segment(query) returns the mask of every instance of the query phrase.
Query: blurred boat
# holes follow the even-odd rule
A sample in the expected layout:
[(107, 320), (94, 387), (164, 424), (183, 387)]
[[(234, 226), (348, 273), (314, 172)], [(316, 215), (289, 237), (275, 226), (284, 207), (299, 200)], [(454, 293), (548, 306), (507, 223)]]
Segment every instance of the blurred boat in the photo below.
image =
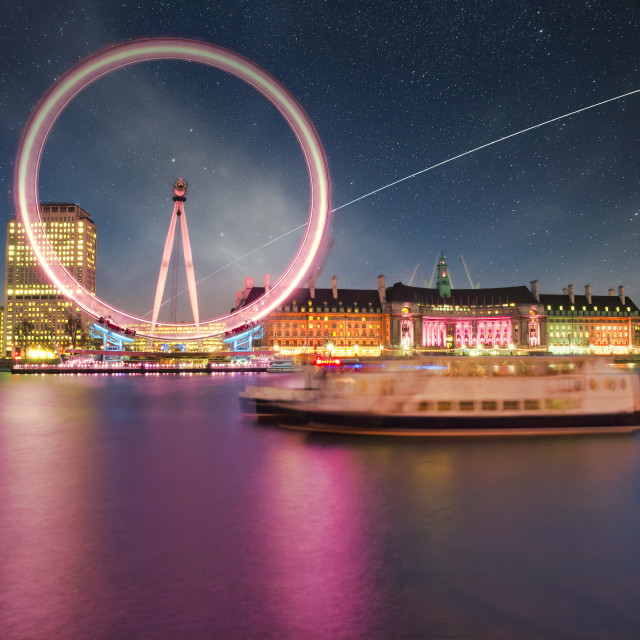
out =
[(640, 428), (640, 378), (636, 372), (614, 369), (608, 360), (594, 357), (452, 358), (382, 363), (378, 367), (331, 374), (314, 396), (270, 401), (270, 410), (280, 415), (282, 426), (301, 430), (367, 434), (404, 435), (474, 435), (627, 432)]
[(318, 389), (270, 386), (248, 386), (239, 395), (242, 411), (248, 415), (255, 415), (259, 418), (265, 418), (282, 415), (281, 404), (289, 407), (301, 404), (305, 404), (317, 400), (319, 393)]
[(302, 370), (300, 366), (295, 364), (293, 360), (285, 359), (280, 360), (274, 360), (267, 368), (267, 372), (272, 373), (289, 373), (298, 371)]

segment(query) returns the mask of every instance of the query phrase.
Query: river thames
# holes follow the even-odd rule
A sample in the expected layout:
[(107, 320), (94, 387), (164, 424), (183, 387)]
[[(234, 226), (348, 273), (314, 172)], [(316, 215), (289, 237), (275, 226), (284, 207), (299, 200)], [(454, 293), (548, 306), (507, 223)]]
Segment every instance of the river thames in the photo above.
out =
[(380, 639), (399, 638), (631, 638), (640, 634), (640, 435), (477, 439), (394, 438), (303, 434), (263, 425), (242, 416), (237, 395), (244, 385), (273, 379), (269, 374), (22, 376), (0, 375), (0, 635), (3, 639), (242, 638)]

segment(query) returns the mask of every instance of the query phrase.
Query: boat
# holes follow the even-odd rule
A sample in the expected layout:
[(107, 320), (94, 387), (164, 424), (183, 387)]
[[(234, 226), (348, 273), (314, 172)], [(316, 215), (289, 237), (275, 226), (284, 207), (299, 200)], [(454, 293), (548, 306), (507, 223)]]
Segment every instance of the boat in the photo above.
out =
[(632, 432), (640, 427), (640, 378), (635, 371), (615, 369), (608, 360), (589, 356), (579, 358), (557, 357), (488, 357), (484, 358), (444, 357), (383, 363), (376, 367), (336, 372), (326, 377), (324, 383), (311, 398), (271, 399), (269, 410), (278, 415), (282, 427), (308, 431), (384, 435), (480, 435), (572, 433), (611, 433)]
[(267, 373), (290, 373), (300, 371), (300, 366), (295, 364), (293, 360), (287, 359), (278, 359), (280, 360), (275, 360), (270, 363), (267, 368)]
[(245, 415), (254, 415), (260, 419), (267, 419), (275, 416), (278, 417), (282, 415), (281, 404), (288, 407), (298, 404), (305, 404), (317, 400), (319, 389), (309, 388), (266, 386), (247, 386), (239, 395), (242, 410)]
[(280, 406), (287, 407), (302, 405), (317, 400), (321, 389), (324, 385), (324, 376), (318, 376), (323, 370), (307, 365), (296, 368), (304, 374), (297, 376), (284, 376), (278, 380), (277, 384), (267, 385), (248, 385), (239, 394), (241, 408), (245, 416), (255, 416), (260, 420), (280, 416), (282, 412)]

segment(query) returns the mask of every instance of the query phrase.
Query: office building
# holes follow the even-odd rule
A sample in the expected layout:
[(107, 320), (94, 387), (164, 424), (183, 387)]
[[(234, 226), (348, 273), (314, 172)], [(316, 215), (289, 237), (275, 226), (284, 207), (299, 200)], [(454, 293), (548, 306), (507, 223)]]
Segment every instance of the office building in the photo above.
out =
[[(5, 271), (5, 321), (2, 336), (2, 353), (11, 356), (17, 354), (22, 357), (26, 355), (28, 348), (41, 354), (50, 353), (76, 343), (88, 334), (88, 318), (54, 286), (48, 281), (29, 244), (21, 221), (14, 215), (7, 224)], [(52, 249), (64, 267), (92, 294), (96, 293), (96, 226), (88, 213), (80, 207), (71, 203), (42, 203), (40, 207), (42, 222), (33, 224), (36, 237), (47, 237)]]

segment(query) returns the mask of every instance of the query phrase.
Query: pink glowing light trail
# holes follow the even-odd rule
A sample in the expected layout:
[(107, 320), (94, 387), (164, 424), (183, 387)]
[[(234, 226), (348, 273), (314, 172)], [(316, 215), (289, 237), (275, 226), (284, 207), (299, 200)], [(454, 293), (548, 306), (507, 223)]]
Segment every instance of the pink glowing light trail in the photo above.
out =
[[(330, 209), (330, 182), (327, 162), (319, 137), (306, 113), (289, 92), (276, 79), (252, 62), (228, 50), (206, 43), (181, 39), (161, 38), (130, 42), (96, 53), (70, 70), (52, 86), (33, 113), (24, 132), (16, 163), (15, 182), (16, 206), (24, 226), (27, 237), (38, 261), (54, 285), (83, 310), (96, 317), (110, 315), (117, 324), (124, 326), (133, 324), (144, 327), (138, 333), (146, 337), (166, 339), (204, 338), (264, 317), (290, 297), (320, 258), (328, 228)], [(284, 117), (300, 144), (308, 171), (310, 190), (309, 216), (302, 242), (293, 260), (267, 293), (250, 305), (237, 312), (201, 322), (199, 336), (195, 324), (158, 324), (158, 334), (151, 334), (151, 321), (119, 309), (94, 296), (74, 278), (58, 259), (47, 237), (37, 240), (34, 225), (43, 221), (39, 206), (38, 176), (44, 146), (57, 119), (71, 100), (94, 81), (118, 69), (142, 62), (167, 59), (176, 59), (196, 62), (221, 69), (248, 83), (268, 99)], [(185, 328), (193, 334), (185, 336)]]

